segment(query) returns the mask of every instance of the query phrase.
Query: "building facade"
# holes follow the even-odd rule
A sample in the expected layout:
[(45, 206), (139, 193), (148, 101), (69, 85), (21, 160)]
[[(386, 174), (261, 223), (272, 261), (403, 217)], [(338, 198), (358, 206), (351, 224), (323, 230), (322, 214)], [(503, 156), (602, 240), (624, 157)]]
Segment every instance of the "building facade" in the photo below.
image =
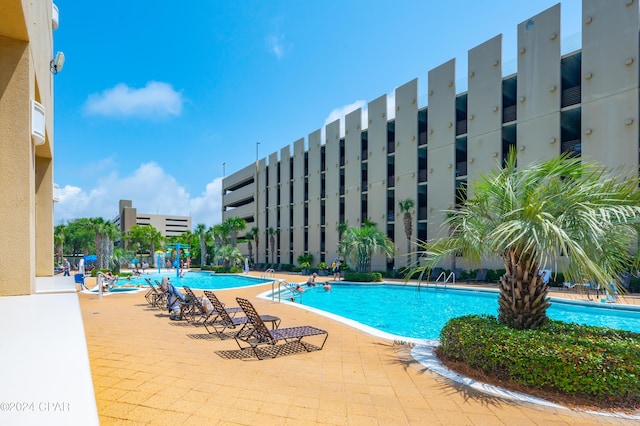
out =
[(119, 200), (118, 214), (112, 221), (119, 227), (121, 234), (125, 233), (135, 225), (150, 225), (160, 232), (163, 237), (181, 236), (185, 231), (191, 231), (191, 216), (164, 215), (156, 214), (140, 213), (132, 205), (132, 200)]
[(53, 129), (53, 76), (51, 66), (53, 55), (53, 31), (58, 27), (58, 8), (49, 0), (33, 2), (22, 0), (0, 0), (0, 96), (0, 145), (3, 151), (0, 157), (0, 221), (1, 225), (0, 244), (3, 248), (3, 254), (0, 258), (0, 270), (5, 271), (0, 276), (0, 295), (23, 295), (35, 293), (36, 277), (53, 276), (53, 200), (54, 196), (53, 171), (54, 138)]
[[(413, 80), (396, 89), (394, 105), (389, 105), (386, 94), (368, 103), (365, 125), (360, 108), (345, 117), (342, 135), (339, 120), (317, 130), (285, 147), (225, 178), (223, 182), (223, 219), (235, 216), (246, 219), (249, 228), (258, 227), (260, 240), (255, 262), (294, 263), (300, 254), (311, 253), (315, 262), (336, 258), (339, 223), (358, 228), (365, 220), (373, 222), (394, 241), (398, 250), (395, 258), (390, 262), (380, 255), (373, 259), (372, 269), (381, 270), (404, 266), (409, 261), (403, 219), (398, 204), (401, 200), (414, 199), (412, 239), (429, 240), (444, 236), (447, 231), (442, 225), (448, 211), (465, 198), (467, 185), (499, 165), (511, 149), (516, 149), (520, 166), (568, 153), (599, 163), (622, 174), (639, 172), (639, 72), (638, 68), (639, 32), (638, 2), (633, 0), (583, 0), (581, 47), (565, 53), (561, 49), (561, 3), (517, 25), (517, 72), (506, 75), (502, 60), (502, 35), (497, 36), (478, 45), (468, 52), (468, 75), (456, 76), (455, 58), (429, 71), (427, 85), (427, 106), (418, 106), (418, 80)], [(277, 231), (275, 253), (269, 253), (268, 238), (270, 228)], [(467, 79), (467, 91), (456, 91), (460, 77)], [(386, 117), (392, 107), (396, 117)], [(466, 265), (459, 259), (458, 267)]]

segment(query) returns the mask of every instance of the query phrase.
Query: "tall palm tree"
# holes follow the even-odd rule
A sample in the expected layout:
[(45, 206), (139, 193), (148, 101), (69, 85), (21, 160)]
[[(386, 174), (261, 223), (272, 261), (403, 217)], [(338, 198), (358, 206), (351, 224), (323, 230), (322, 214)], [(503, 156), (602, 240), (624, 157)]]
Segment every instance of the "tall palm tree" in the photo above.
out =
[(147, 225), (134, 225), (125, 233), (125, 237), (128, 242), (127, 247), (131, 249), (140, 256), (139, 262), (142, 263), (142, 258), (143, 250), (147, 248), (147, 247), (150, 242), (148, 238), (148, 230)]
[(267, 230), (268, 236), (269, 234), (270, 251), (271, 259), (271, 263), (274, 264), (275, 260), (275, 235), (279, 233), (279, 230), (277, 230), (271, 227), (270, 226)]
[(120, 228), (112, 222), (101, 218), (95, 218), (91, 219), (93, 231), (95, 234), (95, 243), (97, 260), (96, 262), (98, 268), (110, 268), (114, 249), (114, 240), (120, 236)]
[(220, 224), (214, 225), (213, 230), (213, 234), (216, 246), (221, 247), (228, 244), (228, 239), (230, 231), (226, 223), (222, 223)]
[(54, 231), (54, 242), (56, 255), (57, 257), (56, 262), (61, 265), (63, 258), (63, 252), (65, 240), (66, 226), (67, 225), (61, 224), (55, 226)]
[[(247, 247), (249, 254), (249, 259), (253, 262), (254, 262), (253, 253), (253, 246), (252, 241), (255, 241), (256, 236), (259, 232), (259, 229), (256, 227), (252, 227), (250, 231), (245, 235), (245, 238), (247, 243)], [(256, 244), (256, 254), (258, 247), (256, 242)]]
[[(516, 170), (516, 154), (511, 152), (503, 169), (495, 170), (491, 176), (481, 176), (474, 186), (473, 195), (458, 210), (450, 212), (444, 226), (451, 230), (449, 236), (431, 243), (419, 243), (426, 253), (426, 262), (413, 271), (424, 273), (434, 267), (445, 257), (457, 251), (470, 260), (479, 263), (484, 256), (497, 256), (502, 258), (506, 272), (500, 279), (500, 288), (498, 320), (516, 329), (536, 328), (547, 321), (548, 289), (538, 272), (543, 269), (561, 269), (566, 280), (593, 280), (610, 290), (615, 286), (617, 275), (634, 261), (636, 266), (639, 258), (632, 259), (630, 252), (633, 242), (637, 240), (640, 214), (640, 194), (637, 175), (624, 179), (613, 177), (599, 165), (564, 156), (533, 164), (526, 168)], [(568, 262), (557, 262), (561, 257)]]
[(146, 238), (150, 245), (150, 254), (152, 259), (152, 263), (154, 263), (156, 259), (155, 258), (155, 247), (157, 242), (162, 242), (164, 239), (161, 233), (156, 228), (151, 225), (146, 225), (145, 234), (146, 232)]
[(399, 207), (402, 214), (403, 212), (403, 219), (404, 227), (407, 243), (407, 265), (409, 265), (411, 260), (411, 251), (412, 241), (411, 243), (412, 235), (412, 210), (415, 205), (415, 201), (412, 199), (399, 200)]
[(244, 219), (237, 217), (229, 217), (223, 222), (229, 230), (229, 234), (231, 238), (231, 246), (236, 248), (237, 242), (238, 234), (246, 228), (246, 222)]
[(388, 258), (392, 258), (395, 254), (396, 248), (393, 242), (382, 232), (374, 225), (366, 223), (360, 228), (348, 228), (344, 233), (343, 237), (338, 244), (338, 253), (342, 256), (351, 260), (356, 265), (358, 272), (371, 272), (371, 258), (377, 251), (385, 254)]
[(199, 239), (200, 248), (201, 262), (201, 266), (205, 266), (206, 262), (207, 249), (206, 244), (206, 234), (207, 230), (206, 225), (201, 223), (202, 224), (197, 224), (196, 228), (194, 229), (194, 233), (198, 235)]

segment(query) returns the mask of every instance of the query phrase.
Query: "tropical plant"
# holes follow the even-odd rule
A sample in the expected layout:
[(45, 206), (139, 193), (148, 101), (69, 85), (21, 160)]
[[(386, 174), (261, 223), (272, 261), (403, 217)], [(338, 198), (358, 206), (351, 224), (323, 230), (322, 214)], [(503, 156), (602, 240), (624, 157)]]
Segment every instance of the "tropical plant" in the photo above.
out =
[(217, 247), (221, 247), (228, 244), (228, 239), (230, 231), (226, 223), (222, 223), (220, 224), (214, 225), (212, 232), (213, 234), (215, 245)]
[(249, 253), (249, 259), (253, 262), (255, 261), (253, 257), (253, 249), (252, 240), (256, 242), (256, 256), (258, 252), (259, 230), (259, 228), (257, 227), (252, 227), (251, 229), (245, 236), (247, 244), (247, 248)]
[(238, 266), (242, 265), (244, 261), (244, 257), (240, 251), (235, 247), (229, 245), (225, 245), (218, 250), (218, 255), (222, 260), (224, 266), (229, 267)]
[(95, 218), (91, 219), (94, 235), (97, 260), (96, 261), (96, 267), (99, 269), (110, 268), (114, 249), (114, 242), (116, 238), (120, 237), (120, 230), (118, 226), (112, 222), (101, 218)]
[(71, 247), (71, 252), (74, 256), (80, 254), (85, 255), (89, 254), (89, 251), (95, 249), (95, 242), (94, 240), (95, 234), (93, 230), (93, 225), (90, 218), (79, 218), (67, 223), (65, 231), (65, 243), (67, 247)]
[(371, 272), (371, 258), (377, 251), (391, 258), (395, 255), (396, 248), (393, 242), (373, 224), (369, 223), (365, 223), (361, 228), (348, 228), (344, 233), (342, 238), (338, 244), (338, 253), (345, 258), (350, 258), (357, 266), (358, 272)]
[(308, 253), (306, 253), (297, 257), (297, 262), (301, 269), (306, 270), (310, 267), (313, 261), (313, 255)]
[(207, 253), (206, 240), (206, 234), (207, 230), (206, 225), (201, 223), (202, 224), (197, 224), (196, 229), (195, 227), (194, 233), (198, 235), (199, 239), (200, 253), (200, 262), (201, 266), (206, 265), (206, 257)]
[(132, 250), (135, 254), (136, 253), (140, 256), (139, 263), (142, 264), (142, 256), (145, 251), (149, 249), (150, 242), (149, 237), (149, 230), (148, 225), (138, 225), (136, 224), (129, 229), (125, 234), (124, 238), (125, 237), (128, 243), (125, 248)]
[(62, 263), (64, 255), (63, 252), (65, 240), (66, 238), (65, 234), (67, 226), (63, 224), (55, 225), (54, 232), (54, 242), (56, 255), (57, 257), (56, 261), (59, 265)]
[(244, 219), (237, 217), (229, 217), (223, 222), (229, 231), (230, 239), (230, 243), (232, 247), (236, 247), (239, 232), (243, 231), (246, 227), (246, 222)]
[[(417, 246), (425, 252), (424, 263), (412, 272), (426, 273), (434, 267), (445, 257), (457, 251), (471, 261), (479, 264), (482, 258), (493, 255), (502, 258), (506, 272), (500, 279), (498, 320), (513, 328), (522, 329), (535, 328), (547, 323), (548, 289), (538, 272), (551, 263), (557, 264), (554, 270), (562, 269), (565, 279), (575, 282), (585, 280), (593, 281), (610, 290), (615, 284), (617, 275), (633, 261), (637, 267), (638, 258), (633, 259), (629, 251), (638, 235), (638, 220), (640, 216), (640, 194), (637, 174), (627, 178), (614, 177), (599, 165), (566, 155), (533, 164), (526, 168), (516, 169), (516, 155), (512, 150), (502, 169), (496, 170), (489, 176), (481, 176), (473, 187), (473, 196), (463, 203), (459, 210), (449, 212), (444, 224), (450, 232), (449, 236), (432, 242), (422, 242)], [(557, 262), (562, 256), (567, 262)]]
[(147, 225), (146, 236), (150, 244), (150, 254), (152, 259), (152, 263), (155, 264), (155, 260), (156, 260), (154, 255), (156, 251), (156, 243), (165, 241), (165, 239), (160, 232), (156, 228), (151, 225)]
[(415, 205), (414, 199), (399, 200), (399, 207), (402, 214), (403, 212), (403, 221), (404, 227), (407, 243), (407, 265), (410, 264), (410, 257), (412, 241), (411, 242), (412, 232), (412, 215), (411, 211)]
[(270, 248), (271, 260), (272, 265), (275, 261), (275, 237), (278, 233), (279, 235), (279, 230), (277, 230), (271, 227), (270, 226), (267, 230), (269, 237)]

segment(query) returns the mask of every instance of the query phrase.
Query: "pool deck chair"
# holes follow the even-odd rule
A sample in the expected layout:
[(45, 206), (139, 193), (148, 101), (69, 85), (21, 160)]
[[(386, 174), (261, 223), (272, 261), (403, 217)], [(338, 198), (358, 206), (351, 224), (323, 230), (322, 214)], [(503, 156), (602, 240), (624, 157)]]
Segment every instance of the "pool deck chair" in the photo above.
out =
[(222, 303), (212, 291), (206, 290), (203, 292), (213, 306), (213, 310), (210, 315), (203, 323), (205, 327), (210, 334), (216, 333), (220, 339), (224, 339), (224, 331), (227, 329), (237, 329), (236, 334), (244, 328), (248, 321), (247, 317), (234, 317), (235, 313), (243, 311), (240, 307), (225, 308)]
[(431, 281), (435, 281), (439, 276), (442, 271), (442, 268), (440, 267), (436, 267), (432, 269), (429, 276), (429, 280)]
[(145, 278), (145, 280), (149, 286), (149, 291), (145, 294), (145, 298), (151, 306), (156, 307), (163, 306), (166, 302), (166, 298), (167, 296), (165, 292), (158, 288), (156, 288), (149, 278)]
[[(235, 339), (238, 345), (242, 349), (250, 347), (258, 359), (263, 359), (257, 346), (268, 345), (276, 348), (272, 356), (273, 359), (282, 353), (291, 353), (291, 349), (288, 349), (288, 344), (277, 345), (277, 341), (284, 341), (287, 343), (295, 342), (300, 344), (308, 352), (315, 350), (322, 350), (326, 341), (328, 336), (328, 332), (311, 326), (301, 326), (269, 330), (255, 309), (251, 302), (246, 299), (240, 298), (236, 298), (237, 302), (244, 312), (252, 329), (247, 334), (237, 333)], [(302, 341), (302, 339), (310, 336), (324, 336), (321, 345), (318, 347)]]
[(183, 318), (187, 319), (187, 321), (197, 323), (204, 323), (214, 312), (214, 307), (210, 305), (206, 297), (204, 298), (197, 297), (191, 288), (187, 286), (183, 286), (187, 301), (181, 304), (181, 314)]
[(479, 270), (478, 271), (475, 277), (471, 279), (468, 279), (469, 282), (482, 282), (486, 281), (488, 270), (484, 268), (483, 268)]

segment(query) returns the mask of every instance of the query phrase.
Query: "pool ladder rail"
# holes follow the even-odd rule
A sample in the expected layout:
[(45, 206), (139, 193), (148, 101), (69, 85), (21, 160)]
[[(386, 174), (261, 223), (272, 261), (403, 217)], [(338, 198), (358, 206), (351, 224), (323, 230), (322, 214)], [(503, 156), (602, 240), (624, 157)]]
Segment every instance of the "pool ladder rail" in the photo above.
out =
[(273, 277), (275, 276), (275, 270), (272, 268), (266, 269), (262, 276), (262, 278)]
[[(454, 272), (450, 272), (447, 276), (446, 271), (442, 271), (438, 276), (434, 283), (434, 287), (437, 288), (439, 283), (441, 283), (444, 287), (446, 289), (449, 282), (455, 284), (456, 277)], [(429, 286), (429, 282), (427, 282), (427, 289)], [(420, 283), (419, 281), (419, 285), (420, 287)]]
[(286, 300), (293, 301), (300, 303), (302, 302), (302, 293), (295, 290), (295, 288), (299, 285), (295, 283), (289, 283), (283, 279), (277, 279), (272, 282), (272, 286), (271, 295), (272, 301), (275, 301), (277, 291), (277, 300), (279, 304), (282, 300), (283, 295)]

